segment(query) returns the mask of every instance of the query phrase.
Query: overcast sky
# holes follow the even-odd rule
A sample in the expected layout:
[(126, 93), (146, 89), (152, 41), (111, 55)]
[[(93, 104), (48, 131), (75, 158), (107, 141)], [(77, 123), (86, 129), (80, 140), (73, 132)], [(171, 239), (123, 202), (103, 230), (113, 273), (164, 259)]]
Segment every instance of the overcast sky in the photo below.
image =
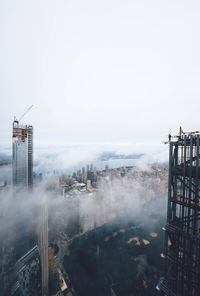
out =
[(55, 1), (49, 0), (0, 0), (0, 144), (9, 144), (11, 137), (11, 126), (14, 115), (18, 117), (33, 103), (34, 107), (26, 116), (22, 122), (33, 124), (35, 132), (34, 137), (36, 145), (45, 143), (104, 142), (114, 143), (141, 142), (156, 143), (166, 139), (168, 133), (177, 133), (180, 123), (185, 131), (200, 130), (199, 112), (200, 108), (200, 1), (156, 0), (59, 0)]

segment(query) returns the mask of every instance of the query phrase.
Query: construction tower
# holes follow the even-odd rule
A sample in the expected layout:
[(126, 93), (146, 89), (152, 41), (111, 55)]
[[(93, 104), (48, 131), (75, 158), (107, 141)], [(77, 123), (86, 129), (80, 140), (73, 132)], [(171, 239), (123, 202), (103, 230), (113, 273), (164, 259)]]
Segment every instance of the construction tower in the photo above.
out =
[(165, 232), (165, 274), (163, 279), (159, 285), (163, 295), (176, 296), (195, 296), (200, 295), (200, 209), (200, 165), (199, 144), (200, 132), (184, 133), (180, 128), (180, 135), (173, 138), (169, 135), (169, 163), (168, 198), (167, 223), (164, 228)]

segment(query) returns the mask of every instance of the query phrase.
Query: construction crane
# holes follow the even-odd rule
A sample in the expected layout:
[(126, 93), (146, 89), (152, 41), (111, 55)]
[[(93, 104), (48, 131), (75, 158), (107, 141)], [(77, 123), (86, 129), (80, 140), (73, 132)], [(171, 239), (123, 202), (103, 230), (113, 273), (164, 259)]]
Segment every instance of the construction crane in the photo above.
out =
[(32, 109), (33, 105), (31, 105), (22, 115), (19, 119), (19, 121)]
[(24, 116), (32, 109), (33, 105), (31, 105), (22, 115), (19, 119), (18, 121), (16, 117), (14, 117), (14, 121), (19, 123)]

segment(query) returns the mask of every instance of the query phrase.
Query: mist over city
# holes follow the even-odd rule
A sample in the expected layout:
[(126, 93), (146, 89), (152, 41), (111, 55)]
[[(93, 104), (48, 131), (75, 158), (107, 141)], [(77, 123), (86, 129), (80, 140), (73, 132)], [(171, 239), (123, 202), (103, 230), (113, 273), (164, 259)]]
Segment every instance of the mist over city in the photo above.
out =
[(200, 153), (199, 149), (200, 135), (199, 119), (200, 97), (199, 81), (200, 75), (200, 41), (198, 37), (200, 25), (200, 4), (197, 0), (191, 1), (128, 0), (76, 1), (63, 0), (7, 1), (0, 0), (0, 81), (0, 287), (0, 296), (182, 296), (200, 296)]

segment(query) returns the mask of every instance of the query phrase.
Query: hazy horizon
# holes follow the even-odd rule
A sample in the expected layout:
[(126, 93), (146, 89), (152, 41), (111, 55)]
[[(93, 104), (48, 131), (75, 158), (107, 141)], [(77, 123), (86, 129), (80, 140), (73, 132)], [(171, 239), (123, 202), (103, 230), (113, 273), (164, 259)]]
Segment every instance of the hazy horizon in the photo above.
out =
[(190, 131), (199, 129), (198, 113), (200, 105), (200, 90), (198, 86), (200, 75), (200, 42), (198, 37), (200, 22), (200, 1), (188, 1), (106, 0), (100, 2), (88, 0), (84, 1), (28, 1), (0, 1), (0, 33), (1, 39), (0, 56), (1, 72), (0, 145), (0, 149), (5, 145), (10, 146), (13, 116), (19, 117), (32, 103), (35, 107), (27, 114), (22, 123), (32, 124), (34, 128), (34, 142), (36, 147), (45, 144), (55, 145), (65, 143), (146, 143), (158, 145), (167, 138), (168, 133), (177, 134), (179, 125), (183, 125), (183, 130)]

